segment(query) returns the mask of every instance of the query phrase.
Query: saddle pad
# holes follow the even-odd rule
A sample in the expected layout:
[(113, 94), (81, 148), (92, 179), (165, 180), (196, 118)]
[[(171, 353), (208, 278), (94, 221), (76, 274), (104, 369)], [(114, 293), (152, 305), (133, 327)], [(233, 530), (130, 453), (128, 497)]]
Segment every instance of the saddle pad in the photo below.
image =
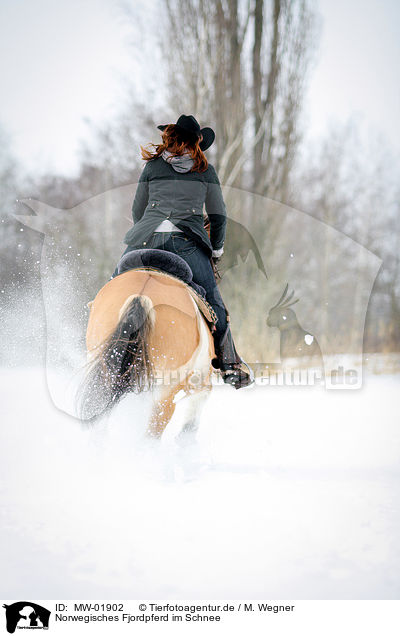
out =
[(131, 269), (136, 269), (145, 267), (149, 267), (163, 271), (176, 277), (192, 287), (197, 293), (204, 297), (206, 293), (203, 287), (194, 282), (192, 271), (186, 261), (176, 254), (165, 250), (153, 249), (137, 249), (129, 252), (122, 257), (118, 265), (118, 274), (121, 274)]

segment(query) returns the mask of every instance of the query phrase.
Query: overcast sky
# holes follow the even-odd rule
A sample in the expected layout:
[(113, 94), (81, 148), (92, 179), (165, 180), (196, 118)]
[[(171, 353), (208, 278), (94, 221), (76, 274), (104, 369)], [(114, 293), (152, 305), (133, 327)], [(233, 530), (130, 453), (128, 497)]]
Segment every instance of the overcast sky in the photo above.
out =
[[(1, 89), (0, 124), (10, 133), (13, 151), (30, 171), (54, 170), (71, 174), (77, 166), (77, 151), (80, 140), (89, 134), (84, 117), (99, 123), (105, 121), (117, 111), (123, 98), (124, 77), (129, 77), (139, 91), (142, 83), (141, 78), (150, 71), (127, 45), (128, 34), (119, 0), (0, 0), (0, 71)], [(361, 118), (364, 127), (385, 135), (393, 145), (396, 151), (400, 151), (400, 84), (399, 80), (400, 46), (400, 3), (396, 0), (315, 0), (324, 22), (316, 64), (312, 72), (305, 108), (309, 137), (314, 139), (325, 132), (330, 121), (344, 122), (351, 116)], [(147, 0), (145, 19), (157, 25), (156, 1)], [(145, 0), (131, 0), (129, 4), (139, 8)], [(159, 68), (156, 62), (150, 70), (153, 76)]]

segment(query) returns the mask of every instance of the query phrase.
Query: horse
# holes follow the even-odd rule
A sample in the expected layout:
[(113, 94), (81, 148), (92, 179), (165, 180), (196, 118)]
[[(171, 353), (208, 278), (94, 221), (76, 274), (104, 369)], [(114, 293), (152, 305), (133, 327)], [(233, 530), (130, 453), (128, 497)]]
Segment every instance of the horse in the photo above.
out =
[(147, 427), (148, 436), (160, 439), (175, 413), (177, 400), (185, 401), (185, 417), (181, 430), (185, 432), (197, 430), (201, 410), (211, 390), (212, 360), (215, 356), (212, 334), (207, 323), (212, 321), (212, 313), (206, 322), (203, 312), (207, 315), (207, 304), (185, 282), (167, 273), (155, 269), (143, 267), (125, 271), (106, 283), (91, 302), (86, 335), (88, 366), (86, 377), (81, 386), (78, 397), (80, 417), (92, 422), (111, 410), (128, 392), (139, 393), (151, 391), (153, 399), (153, 407)]

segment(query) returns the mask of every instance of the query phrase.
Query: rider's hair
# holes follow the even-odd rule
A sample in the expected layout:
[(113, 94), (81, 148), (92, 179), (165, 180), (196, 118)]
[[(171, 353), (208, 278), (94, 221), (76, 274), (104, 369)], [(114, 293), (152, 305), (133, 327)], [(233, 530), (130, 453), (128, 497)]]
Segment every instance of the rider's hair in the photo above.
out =
[(175, 156), (181, 156), (184, 152), (189, 152), (194, 162), (194, 164), (190, 171), (204, 172), (208, 167), (208, 161), (200, 147), (201, 138), (195, 137), (186, 132), (174, 124), (168, 124), (162, 133), (162, 143), (157, 145), (152, 143), (147, 145), (155, 150), (149, 150), (141, 146), (142, 158), (147, 161), (158, 158), (166, 149)]

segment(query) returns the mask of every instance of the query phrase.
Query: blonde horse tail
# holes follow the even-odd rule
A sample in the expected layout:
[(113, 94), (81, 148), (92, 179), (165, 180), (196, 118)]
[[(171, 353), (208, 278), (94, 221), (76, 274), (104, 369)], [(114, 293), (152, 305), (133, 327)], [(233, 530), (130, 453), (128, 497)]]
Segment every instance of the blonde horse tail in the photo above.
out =
[(89, 364), (86, 376), (78, 392), (77, 399), (77, 408), (80, 419), (88, 421), (94, 421), (109, 411), (129, 392), (139, 393), (152, 389), (154, 382), (154, 374), (148, 344), (150, 334), (154, 327), (155, 321), (155, 313), (152, 301), (148, 296), (140, 295), (132, 295), (126, 300), (119, 313), (119, 321), (115, 330), (99, 347)]

